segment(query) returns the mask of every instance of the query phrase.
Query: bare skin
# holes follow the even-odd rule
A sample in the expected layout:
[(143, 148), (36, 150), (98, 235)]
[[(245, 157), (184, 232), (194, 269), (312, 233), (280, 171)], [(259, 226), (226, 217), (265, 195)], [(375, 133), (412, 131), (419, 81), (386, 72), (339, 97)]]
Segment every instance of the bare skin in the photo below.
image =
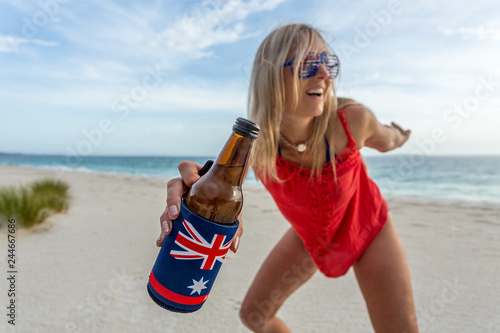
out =
[[(400, 241), (394, 229), (392, 217), (389, 215), (386, 225), (358, 261), (354, 265), (355, 274), (365, 299), (373, 326), (376, 332), (418, 332), (412, 293), (411, 283), (404, 252)], [(302, 242), (294, 230), (290, 228), (270, 253), (260, 269), (247, 293), (241, 309), (240, 315), (246, 326), (256, 332), (290, 332), (289, 328), (275, 315), (286, 299), (304, 283), (312, 277), (317, 270)]]
[(403, 246), (394, 228), (392, 216), (390, 215), (383, 229), (353, 266), (356, 277), (366, 303), (372, 324), (376, 332), (398, 333), (405, 332), (418, 332), (410, 275)]
[(306, 250), (301, 240), (292, 227), (284, 235), (269, 254), (253, 281), (248, 291), (240, 311), (240, 317), (244, 324), (255, 332), (288, 332), (290, 331), (283, 321), (276, 316), (277, 312), (289, 296), (308, 280), (310, 279), (317, 270), (309, 254)]
[[(394, 229), (392, 217), (390, 213), (386, 225), (353, 266), (361, 291), (365, 299), (372, 324), (376, 332), (402, 332), (411, 333), (418, 332), (410, 277), (403, 247)], [(240, 311), (240, 316), (244, 324), (255, 332), (291, 332), (285, 323), (275, 315), (289, 296), (308, 280), (317, 270), (309, 254), (295, 231), (291, 227), (276, 245), (261, 267), (247, 293)], [(393, 122), (390, 126), (379, 123), (373, 113), (362, 105), (345, 107), (346, 120), (359, 150), (365, 146), (384, 152), (400, 147), (408, 140), (410, 133)], [(284, 136), (294, 144), (304, 142), (309, 136), (313, 119), (323, 111), (324, 100), (320, 97), (313, 98), (306, 94), (307, 90), (320, 87), (326, 89), (331, 84), (326, 68), (321, 64), (315, 76), (301, 81), (299, 89), (299, 102), (296, 109), (285, 109), (286, 127), (281, 129)], [(160, 247), (165, 237), (170, 233), (172, 220), (177, 217), (182, 195), (199, 177), (198, 172), (202, 166), (198, 164), (186, 161), (178, 165), (181, 177), (169, 181), (167, 189), (167, 207), (160, 218), (162, 230), (156, 244)], [(282, 144), (282, 157), (305, 168), (311, 168), (311, 157), (308, 152), (300, 153)], [(348, 141), (339, 119), (335, 119), (334, 150), (338, 155), (344, 151)], [(236, 252), (243, 229), (239, 229), (231, 248), (232, 252)], [(290, 86), (291, 74), (285, 72), (285, 89)], [(314, 52), (322, 52), (325, 48), (320, 45)]]

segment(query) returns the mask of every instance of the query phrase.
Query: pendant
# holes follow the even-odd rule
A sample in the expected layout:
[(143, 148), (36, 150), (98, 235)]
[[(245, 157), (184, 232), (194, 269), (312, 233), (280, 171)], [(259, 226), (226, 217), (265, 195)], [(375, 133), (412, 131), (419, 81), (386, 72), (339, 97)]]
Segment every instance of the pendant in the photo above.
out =
[(300, 152), (304, 152), (306, 150), (307, 146), (304, 144), (300, 144), (297, 146), (297, 150)]

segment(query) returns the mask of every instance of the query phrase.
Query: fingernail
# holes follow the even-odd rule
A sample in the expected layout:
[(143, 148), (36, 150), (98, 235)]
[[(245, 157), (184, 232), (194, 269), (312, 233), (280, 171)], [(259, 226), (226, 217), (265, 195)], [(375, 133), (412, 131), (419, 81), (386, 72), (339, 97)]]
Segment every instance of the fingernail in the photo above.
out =
[(169, 231), (169, 225), (167, 221), (163, 221), (162, 224), (162, 228), (164, 233), (168, 233)]
[(162, 233), (161, 233), (158, 238), (157, 241), (157, 242), (161, 241), (162, 235)]
[(172, 205), (169, 209), (171, 217), (172, 217), (176, 216), (179, 212), (177, 207), (176, 205)]

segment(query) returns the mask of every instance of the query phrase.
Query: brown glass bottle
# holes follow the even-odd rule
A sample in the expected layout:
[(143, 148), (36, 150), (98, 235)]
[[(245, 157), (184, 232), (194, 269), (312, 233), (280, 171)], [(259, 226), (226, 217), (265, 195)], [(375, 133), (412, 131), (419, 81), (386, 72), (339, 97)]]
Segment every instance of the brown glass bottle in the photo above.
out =
[(253, 143), (256, 138), (260, 129), (258, 125), (246, 119), (239, 117), (236, 121), (231, 135), (210, 170), (197, 181), (193, 185), (188, 194), (185, 200), (185, 206), (193, 213), (201, 217), (216, 223), (221, 224), (230, 225), (235, 223), (242, 207), (243, 201), (243, 195), (241, 187), (246, 171)]

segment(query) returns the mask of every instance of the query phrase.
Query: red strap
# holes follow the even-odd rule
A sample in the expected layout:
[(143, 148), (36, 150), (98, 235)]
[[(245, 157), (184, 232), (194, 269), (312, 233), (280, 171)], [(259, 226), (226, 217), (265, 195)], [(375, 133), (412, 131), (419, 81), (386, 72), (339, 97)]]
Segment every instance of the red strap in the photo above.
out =
[(349, 142), (349, 144), (353, 144), (356, 145), (355, 141), (350, 132), (349, 129), (347, 122), (345, 118), (344, 107), (338, 109), (338, 114), (340, 117), (341, 122), (348, 138)]

